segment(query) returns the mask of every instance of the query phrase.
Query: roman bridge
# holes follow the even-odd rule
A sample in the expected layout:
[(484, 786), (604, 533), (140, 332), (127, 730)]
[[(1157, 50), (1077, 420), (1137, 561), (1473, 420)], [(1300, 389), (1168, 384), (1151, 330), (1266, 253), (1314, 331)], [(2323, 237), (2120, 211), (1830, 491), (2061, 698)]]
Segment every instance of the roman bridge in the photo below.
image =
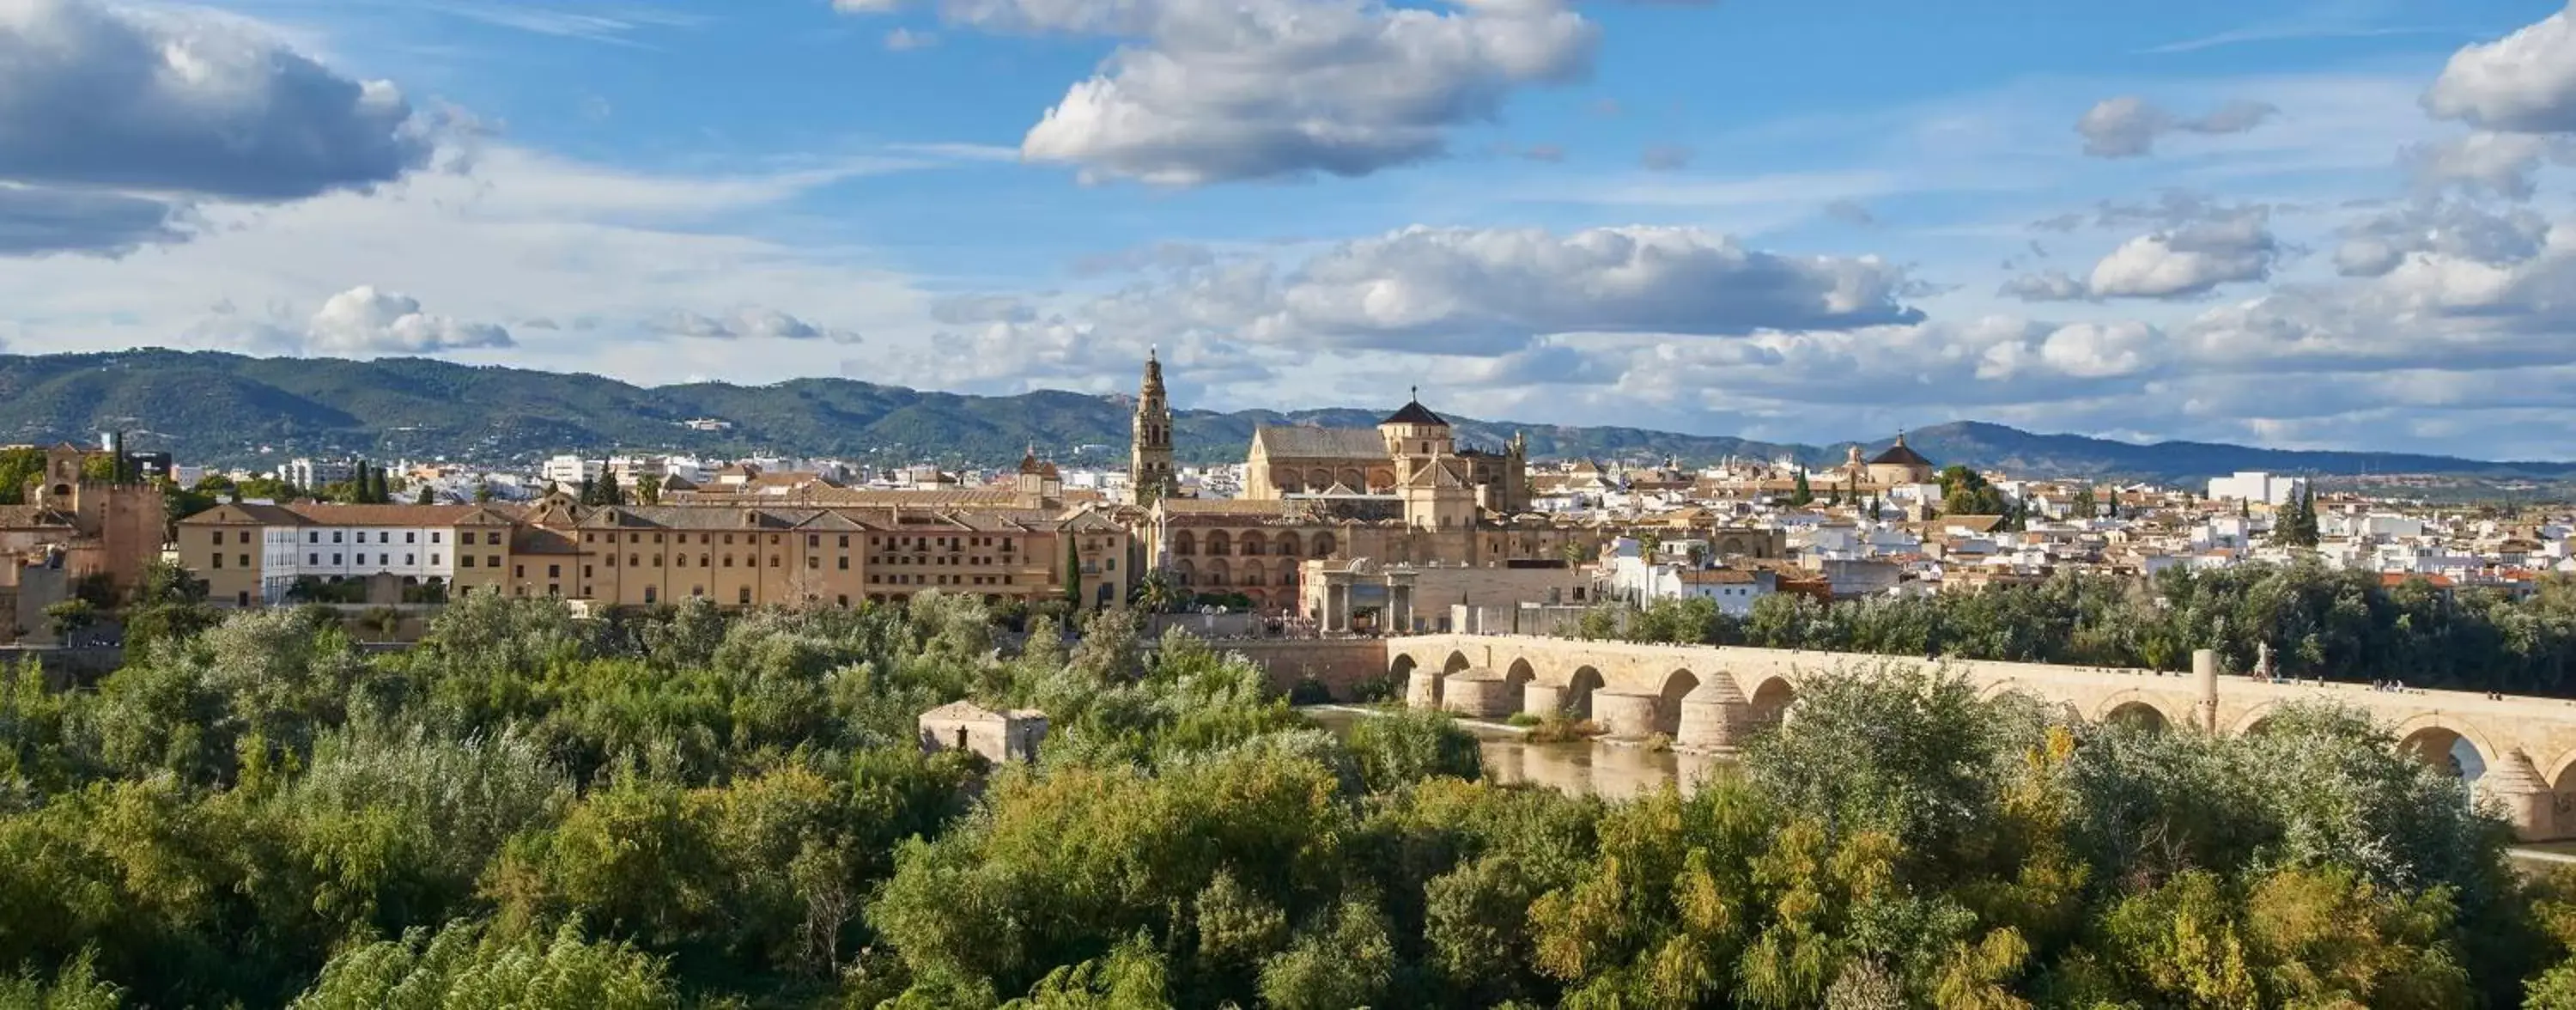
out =
[[(1748, 648), (1644, 645), (1523, 636), (1431, 635), (1385, 639), (1387, 670), (1405, 690), (1407, 703), (1485, 718), (1566, 711), (1592, 719), (1614, 740), (1639, 740), (1660, 734), (1678, 748), (1726, 754), (1788, 715), (1802, 680), (1859, 664), (1936, 662), (1928, 659)], [(2217, 673), (2214, 657), (2204, 651), (2188, 674), (2132, 669), (1958, 660), (1936, 661), (1990, 693), (2015, 689), (2057, 704), (2083, 720), (2137, 719), (2155, 725), (2229, 734), (2259, 732), (2269, 714), (2293, 700), (2331, 701), (2366, 711), (2390, 727), (2407, 750), (2446, 768), (2462, 743), (2485, 768), (2477, 783), (2480, 794), (2499, 801), (2525, 841), (2576, 837), (2576, 701), (2424, 690), (2376, 691), (2363, 685), (2282, 683)]]

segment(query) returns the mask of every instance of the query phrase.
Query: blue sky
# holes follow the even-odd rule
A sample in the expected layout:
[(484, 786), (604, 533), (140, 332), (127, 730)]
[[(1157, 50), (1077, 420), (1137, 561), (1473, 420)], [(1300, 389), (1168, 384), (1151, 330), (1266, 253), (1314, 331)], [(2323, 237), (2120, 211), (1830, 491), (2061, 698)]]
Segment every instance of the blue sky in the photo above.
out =
[(2576, 407), (2576, 14), (2560, 3), (2495, 0), (2077, 5), (2018, 2), (1787, 4), (1677, 0), (631, 0), (238, 0), (120, 5), (90, 0), (0, 0), (0, 92), (39, 99), (0, 104), (0, 344), (19, 354), (154, 345), (358, 357), (405, 354), (606, 374), (649, 384), (711, 378), (757, 383), (821, 374), (967, 392), (1130, 388), (1146, 347), (1160, 347), (1187, 407), (1386, 405), (1415, 384), (1444, 410), (1542, 423), (1615, 423), (1821, 442), (1964, 418), (2099, 435), (2558, 458)]

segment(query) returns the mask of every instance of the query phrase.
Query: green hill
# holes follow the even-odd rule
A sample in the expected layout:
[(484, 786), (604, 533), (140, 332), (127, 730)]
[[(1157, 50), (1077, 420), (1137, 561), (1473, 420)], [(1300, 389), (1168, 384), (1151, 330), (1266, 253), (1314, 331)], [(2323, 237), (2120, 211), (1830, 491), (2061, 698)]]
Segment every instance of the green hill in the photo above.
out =
[[(776, 453), (896, 462), (996, 463), (1014, 459), (1031, 443), (1056, 459), (1097, 466), (1124, 460), (1131, 405), (1122, 397), (1047, 391), (995, 398), (915, 390), (836, 378), (802, 379), (758, 387), (706, 382), (646, 388), (596, 376), (407, 359), (255, 358), (223, 353), (147, 349), (112, 353), (0, 357), (0, 441), (89, 441), (114, 426), (141, 431), (134, 444), (205, 464), (261, 466), (301, 455), (349, 455), (513, 462), (564, 452), (659, 451), (723, 455)], [(1957, 422), (1912, 432), (1908, 442), (1934, 459), (2033, 475), (2091, 475), (2183, 480), (2249, 468), (2326, 474), (2411, 473), (2553, 480), (2576, 476), (2576, 463), (2496, 462), (2398, 454), (2288, 451), (2205, 443), (2137, 444), (2070, 435), (2040, 435), (1980, 422)], [(1693, 464), (1731, 456), (1839, 461), (1848, 443), (1812, 447), (1619, 427), (1528, 425), (1453, 417), (1466, 443), (1493, 446), (1524, 432), (1536, 457), (1652, 460), (1670, 456)], [(1287, 423), (1363, 426), (1375, 423), (1384, 408), (1181, 413), (1175, 437), (1185, 462), (1240, 460), (1256, 425)], [(733, 422), (731, 430), (699, 433), (681, 423), (701, 416)]]

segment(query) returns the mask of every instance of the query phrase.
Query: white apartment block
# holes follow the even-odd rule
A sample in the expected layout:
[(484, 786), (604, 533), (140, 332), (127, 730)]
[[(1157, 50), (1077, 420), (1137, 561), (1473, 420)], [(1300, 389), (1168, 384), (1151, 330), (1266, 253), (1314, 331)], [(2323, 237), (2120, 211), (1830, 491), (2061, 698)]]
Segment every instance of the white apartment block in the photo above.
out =
[(2255, 471), (2240, 471), (2229, 477), (2213, 478), (2209, 481), (2207, 497), (2214, 500), (2228, 500), (2263, 503), (2278, 506), (2289, 505), (2306, 485), (2305, 479)]
[(308, 458), (296, 458), (285, 464), (280, 473), (281, 478), (293, 486), (310, 490), (348, 481), (355, 476), (354, 463), (344, 460), (327, 460)]
[(595, 482), (604, 472), (603, 461), (571, 455), (558, 455), (548, 459), (541, 469), (540, 475), (544, 483), (560, 485), (569, 488), (577, 488), (586, 480)]

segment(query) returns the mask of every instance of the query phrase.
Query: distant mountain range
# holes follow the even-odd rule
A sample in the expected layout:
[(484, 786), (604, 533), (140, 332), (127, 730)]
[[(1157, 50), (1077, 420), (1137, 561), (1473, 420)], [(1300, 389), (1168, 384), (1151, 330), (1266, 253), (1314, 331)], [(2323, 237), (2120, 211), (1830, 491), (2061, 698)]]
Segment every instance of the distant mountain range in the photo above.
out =
[[(171, 450), (182, 462), (260, 466), (301, 455), (518, 461), (560, 452), (661, 451), (733, 456), (772, 453), (902, 462), (996, 463), (1016, 459), (1027, 445), (1075, 465), (1124, 465), (1131, 404), (1126, 398), (1051, 391), (994, 398), (921, 391), (836, 378), (801, 379), (758, 388), (711, 382), (644, 388), (596, 376), (405, 359), (258, 358), (222, 353), (146, 349), (127, 352), (0, 357), (0, 442), (94, 441), (99, 432), (122, 426), (138, 448)], [(1981, 422), (1956, 422), (1910, 432), (1907, 443), (1934, 460), (2029, 475), (2119, 477), (2180, 481), (2246, 469), (2345, 475), (2401, 473), (2551, 481), (2576, 478), (2576, 462), (2489, 462), (2408, 454), (2296, 451), (2186, 441), (2140, 444), (2070, 435), (2041, 435)], [(1615, 427), (1528, 425), (1454, 417), (1464, 442), (1493, 446), (1523, 431), (1535, 457), (1708, 462), (1728, 456), (1838, 462), (1850, 443), (1811, 446)], [(1240, 460), (1258, 424), (1374, 425), (1381, 410), (1320, 409), (1297, 411), (1182, 412), (1175, 437), (1184, 461)], [(695, 418), (729, 422), (717, 431), (686, 427)], [(1873, 454), (1887, 442), (1862, 443)]]

